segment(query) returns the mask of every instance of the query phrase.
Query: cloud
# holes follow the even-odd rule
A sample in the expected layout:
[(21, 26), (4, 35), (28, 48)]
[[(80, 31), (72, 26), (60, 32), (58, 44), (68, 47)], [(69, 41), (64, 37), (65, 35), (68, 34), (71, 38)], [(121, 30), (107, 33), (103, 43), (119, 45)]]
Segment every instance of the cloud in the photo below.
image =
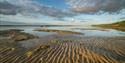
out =
[(59, 18), (62, 17), (73, 16), (73, 14), (69, 12), (65, 11), (52, 7), (43, 5), (38, 2), (34, 0), (1, 0), (0, 3), (0, 14), (14, 15), (20, 13), (20, 14), (32, 16), (34, 14), (39, 14), (43, 15), (48, 16)]
[(75, 12), (82, 13), (94, 13), (100, 11), (111, 12), (115, 12), (120, 10), (124, 8), (125, 8), (125, 0), (67, 0), (67, 4), (70, 5), (70, 9)]
[(17, 12), (18, 11), (16, 6), (13, 5), (7, 2), (0, 2), (0, 14), (13, 15), (15, 15)]
[[(122, 3), (125, 3), (125, 0), (94, 0), (67, 0), (67, 1), (70, 6), (69, 5), (69, 9), (63, 10), (45, 5), (42, 4), (35, 0), (0, 0), (0, 20), (4, 21), (25, 22), (27, 23), (32, 22), (32, 23), (39, 22), (37, 23), (41, 22), (57, 24), (84, 24), (101, 23), (110, 22), (121, 19), (125, 19), (125, 4)], [(110, 12), (115, 12), (113, 13), (108, 13)], [(96, 14), (91, 14), (91, 13), (95, 13)], [(117, 12), (118, 11), (120, 12)], [(84, 14), (85, 13), (87, 14)]]

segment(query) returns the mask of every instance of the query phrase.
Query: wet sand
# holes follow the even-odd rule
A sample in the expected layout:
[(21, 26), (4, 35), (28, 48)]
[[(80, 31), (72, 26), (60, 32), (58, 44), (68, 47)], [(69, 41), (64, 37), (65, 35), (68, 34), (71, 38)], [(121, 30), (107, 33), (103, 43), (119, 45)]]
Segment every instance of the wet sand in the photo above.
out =
[[(3, 39), (0, 39), (0, 42), (2, 46), (0, 46), (0, 62), (3, 63), (125, 63), (125, 37), (85, 37), (75, 34), (53, 34), (55, 35), (51, 35), (37, 38), (28, 39), (26, 40), (16, 41), (16, 43), (10, 42), (12, 40), (8, 39), (7, 41), (6, 37), (3, 41)], [(2, 43), (5, 42), (6, 42), (6, 45)], [(13, 46), (8, 46), (8, 45), (12, 45)], [(7, 47), (2, 47), (5, 46)], [(12, 44), (9, 44), (10, 43)]]

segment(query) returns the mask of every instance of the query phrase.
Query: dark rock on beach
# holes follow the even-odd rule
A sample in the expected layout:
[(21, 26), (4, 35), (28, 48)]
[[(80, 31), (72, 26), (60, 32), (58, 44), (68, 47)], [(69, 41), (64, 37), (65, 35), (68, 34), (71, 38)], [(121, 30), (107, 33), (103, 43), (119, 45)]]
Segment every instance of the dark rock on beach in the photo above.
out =
[(19, 41), (26, 40), (36, 38), (36, 36), (31, 35), (27, 33), (22, 32), (20, 32), (24, 30), (11, 29), (13, 30), (8, 30), (0, 31), (0, 37), (4, 38), (2, 37), (7, 38), (15, 41)]

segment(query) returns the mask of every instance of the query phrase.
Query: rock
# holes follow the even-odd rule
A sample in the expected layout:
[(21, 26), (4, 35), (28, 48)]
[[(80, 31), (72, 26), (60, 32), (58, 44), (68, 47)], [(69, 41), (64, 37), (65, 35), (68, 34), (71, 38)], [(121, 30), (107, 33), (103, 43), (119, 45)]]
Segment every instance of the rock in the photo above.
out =
[(50, 48), (50, 45), (41, 45), (39, 46), (33, 51), (37, 53), (38, 52), (44, 49)]
[[(37, 38), (37, 37), (27, 33), (23, 32), (20, 32), (23, 30), (19, 30), (13, 29), (15, 30), (11, 29), (13, 30), (8, 30), (0, 31), (0, 33), (1, 37), (9, 37), (10, 40), (19, 41), (26, 40), (30, 39)], [(6, 39), (7, 39), (8, 38), (6, 38)]]
[(26, 56), (29, 57), (34, 53), (32, 51), (28, 51), (27, 53), (26, 51)]
[(16, 29), (18, 30), (14, 29), (10, 29), (12, 30), (6, 30), (0, 31), (0, 35), (4, 37), (14, 36), (13, 35), (15, 34), (19, 33), (19, 32), (24, 30), (20, 30)]
[(28, 36), (22, 35), (16, 35), (18, 36), (14, 36), (13, 39), (16, 41), (20, 41), (29, 39), (28, 38)]

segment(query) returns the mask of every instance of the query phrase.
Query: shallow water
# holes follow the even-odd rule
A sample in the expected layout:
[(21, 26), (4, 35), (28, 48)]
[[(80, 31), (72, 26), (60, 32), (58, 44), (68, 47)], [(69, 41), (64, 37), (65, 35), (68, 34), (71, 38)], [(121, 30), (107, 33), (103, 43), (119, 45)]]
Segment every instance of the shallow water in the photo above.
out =
[(94, 37), (93, 36), (98, 37), (102, 36), (100, 37), (108, 37), (121, 36), (125, 36), (125, 32), (120, 31), (112, 29), (91, 29), (93, 30), (89, 29), (82, 30), (80, 29), (75, 29), (78, 31), (84, 33), (84, 36), (90, 36)]
[(25, 30), (21, 32), (24, 32), (29, 33), (34, 35), (37, 36), (42, 37), (43, 36), (55, 34), (57, 33), (44, 32), (33, 31), (35, 30), (33, 29), (40, 28), (42, 27), (38, 26), (0, 26), (0, 30), (7, 30), (12, 29), (16, 29)]
[[(92, 36), (97, 37), (108, 37), (121, 36), (125, 36), (125, 32), (119, 31), (112, 29), (104, 29), (91, 27), (86, 26), (88, 27), (82, 26), (71, 26), (63, 27), (59, 26), (53, 27), (54, 26), (50, 26), (48, 27), (44, 27), (45, 29), (50, 29), (65, 30), (72, 31), (84, 33), (83, 37), (84, 36), (90, 36), (94, 37)], [(43, 28), (43, 27), (37, 26), (0, 26), (0, 30), (16, 29), (21, 29), (25, 31), (22, 31), (28, 33), (38, 36), (42, 37), (40, 36), (45, 36), (54, 34), (58, 34), (57, 33), (51, 32), (44, 32), (34, 31), (34, 29), (39, 29)]]

